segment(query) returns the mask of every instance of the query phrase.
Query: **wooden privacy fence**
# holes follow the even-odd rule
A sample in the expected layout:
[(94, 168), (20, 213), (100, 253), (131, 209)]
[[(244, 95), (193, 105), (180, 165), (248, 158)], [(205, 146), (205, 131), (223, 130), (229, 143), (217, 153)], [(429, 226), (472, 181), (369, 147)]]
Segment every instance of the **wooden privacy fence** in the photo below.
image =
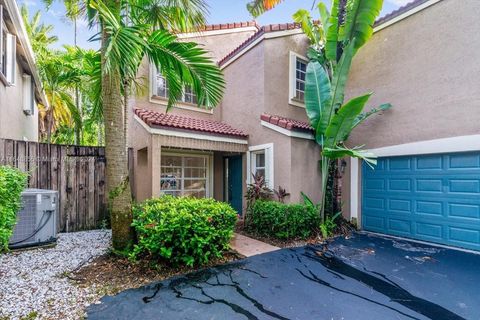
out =
[(49, 144), (4, 139), (0, 139), (0, 165), (11, 165), (29, 173), (29, 188), (35, 188), (57, 190), (59, 194), (59, 217), (58, 221), (59, 231), (64, 232), (76, 231), (97, 228), (107, 219), (107, 203), (105, 185), (105, 152), (103, 147), (84, 147)]

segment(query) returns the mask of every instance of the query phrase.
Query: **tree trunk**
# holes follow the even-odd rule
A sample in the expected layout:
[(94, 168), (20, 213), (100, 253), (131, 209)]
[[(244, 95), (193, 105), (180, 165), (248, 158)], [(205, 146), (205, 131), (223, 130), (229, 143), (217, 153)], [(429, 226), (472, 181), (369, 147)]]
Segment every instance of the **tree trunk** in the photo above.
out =
[[(133, 232), (131, 225), (132, 221), (130, 185), (128, 179), (128, 159), (124, 126), (123, 104), (121, 92), (121, 88), (122, 84), (119, 72), (114, 69), (108, 74), (102, 69), (102, 88), (103, 108), (105, 128), (106, 183), (109, 199), (109, 204), (112, 232), (112, 240), (114, 249), (121, 250), (125, 249), (132, 244)], [(104, 56), (107, 33), (102, 32), (102, 66), (106, 65)], [(108, 4), (118, 7), (118, 2), (112, 0)]]

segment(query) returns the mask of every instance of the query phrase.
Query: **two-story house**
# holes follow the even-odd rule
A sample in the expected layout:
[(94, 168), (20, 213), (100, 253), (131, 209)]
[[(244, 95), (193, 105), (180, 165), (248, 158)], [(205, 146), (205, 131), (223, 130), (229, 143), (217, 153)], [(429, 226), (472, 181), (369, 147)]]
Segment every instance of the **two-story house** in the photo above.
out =
[[(354, 59), (348, 85), (347, 98), (374, 91), (369, 108), (388, 102), (395, 106), (380, 116), (373, 117), (353, 131), (348, 145), (363, 145), (378, 156), (378, 166), (373, 170), (354, 159), (346, 159), (342, 191), (344, 216), (362, 228), (369, 231), (480, 250), (480, 82), (477, 75), (480, 71), (477, 55), (480, 44), (480, 23), (474, 13), (480, 11), (480, 0), (464, 0), (460, 6), (456, 0), (416, 0), (377, 21), (372, 38)], [(272, 188), (282, 186), (292, 194), (287, 201), (299, 201), (301, 190), (317, 200), (321, 191), (319, 165), (320, 148), (313, 141), (312, 130), (308, 124), (303, 103), (306, 62), (307, 39), (295, 24), (282, 24), (259, 27), (252, 23), (209, 26), (199, 33), (180, 36), (205, 45), (223, 70), (227, 85), (223, 102), (212, 111), (196, 107), (194, 94), (186, 90), (181, 103), (169, 113), (164, 112), (169, 86), (154, 68), (145, 63), (140, 75), (148, 80), (150, 92), (132, 101), (129, 141), (135, 153), (135, 192), (138, 200), (165, 194), (211, 197), (230, 202), (240, 213), (244, 208), (243, 196), (252, 173), (262, 173)]]
[(165, 194), (211, 197), (230, 202), (239, 212), (243, 212), (246, 187), (255, 172), (263, 175), (271, 189), (281, 186), (291, 193), (289, 201), (299, 201), (301, 190), (318, 200), (321, 188), (318, 167), (319, 149), (313, 140), (312, 131), (307, 122), (303, 101), (306, 61), (305, 54), (308, 42), (296, 24), (283, 24), (258, 27), (254, 22), (208, 26), (198, 33), (180, 35), (181, 39), (189, 40), (205, 45), (223, 71), (226, 81), (226, 91), (222, 103), (213, 110), (205, 110), (196, 105), (195, 94), (187, 90), (178, 106), (169, 113), (165, 113), (166, 98), (168, 94), (168, 85), (155, 68), (145, 63), (139, 76), (149, 80), (150, 93), (132, 101), (132, 112), (129, 131), (130, 145), (134, 148), (135, 160), (135, 192), (138, 200)]
[(38, 141), (38, 113), (37, 104), (47, 105), (47, 100), (42, 88), (33, 53), (20, 12), (14, 0), (0, 0), (0, 115), (0, 138), (34, 141)]

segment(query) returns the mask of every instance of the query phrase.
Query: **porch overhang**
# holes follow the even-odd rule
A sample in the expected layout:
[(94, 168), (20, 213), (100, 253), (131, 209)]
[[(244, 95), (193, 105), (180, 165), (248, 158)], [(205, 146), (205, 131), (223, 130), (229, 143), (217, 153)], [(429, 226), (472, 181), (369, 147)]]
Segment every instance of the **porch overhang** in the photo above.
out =
[[(238, 153), (248, 152), (248, 136), (240, 131), (223, 124), (217, 122), (206, 120), (197, 120), (197, 122), (205, 122), (212, 130), (218, 132), (211, 132), (204, 130), (199, 130), (183, 128), (179, 126), (174, 127), (166, 125), (157, 124), (153, 121), (149, 121), (149, 119), (144, 117), (135, 109), (134, 119), (149, 133), (154, 136), (158, 144), (164, 147), (214, 151), (218, 151)], [(222, 125), (221, 130), (215, 130), (215, 125)], [(233, 134), (222, 134), (223, 131), (235, 133)], [(175, 117), (184, 119), (187, 117), (175, 116)]]

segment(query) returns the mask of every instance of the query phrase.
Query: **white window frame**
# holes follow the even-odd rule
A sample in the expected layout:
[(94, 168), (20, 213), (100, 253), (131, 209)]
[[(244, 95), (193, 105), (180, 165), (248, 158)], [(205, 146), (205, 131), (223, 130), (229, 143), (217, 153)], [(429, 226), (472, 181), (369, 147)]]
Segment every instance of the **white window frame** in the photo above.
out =
[[(184, 179), (184, 170), (183, 157), (204, 157), (207, 159), (206, 174), (205, 198), (212, 198), (214, 193), (213, 190), (214, 179), (213, 174), (214, 170), (213, 163), (213, 153), (190, 152), (185, 152), (163, 151), (162, 149), (161, 157), (166, 156), (177, 156), (182, 157), (182, 182)], [(160, 171), (162, 167), (160, 158)], [(163, 190), (160, 190), (161, 194), (164, 194)], [(161, 181), (158, 182), (161, 183)]]
[(252, 175), (253, 171), (252, 170), (255, 166), (255, 155), (260, 152), (265, 152), (265, 178), (267, 186), (272, 189), (274, 188), (274, 146), (272, 142), (267, 144), (259, 145), (255, 146), (251, 146), (247, 152), (247, 179), (246, 183), (248, 184), (252, 183)]
[(297, 59), (303, 60), (304, 62), (308, 63), (308, 58), (290, 50), (289, 55), (289, 104), (294, 106), (301, 107), (305, 108), (305, 103), (301, 101), (296, 98), (296, 65)]
[[(156, 78), (157, 74), (157, 70), (156, 66), (152, 63), (150, 63), (150, 76), (149, 74), (150, 84), (149, 101), (152, 103), (161, 105), (166, 106), (168, 105), (168, 98), (159, 96), (156, 95), (157, 83)], [(202, 113), (213, 114), (213, 109), (203, 109), (198, 107), (197, 104), (180, 101), (179, 100), (175, 106), (176, 108), (199, 112)], [(184, 98), (182, 95), (182, 100), (184, 100)]]

